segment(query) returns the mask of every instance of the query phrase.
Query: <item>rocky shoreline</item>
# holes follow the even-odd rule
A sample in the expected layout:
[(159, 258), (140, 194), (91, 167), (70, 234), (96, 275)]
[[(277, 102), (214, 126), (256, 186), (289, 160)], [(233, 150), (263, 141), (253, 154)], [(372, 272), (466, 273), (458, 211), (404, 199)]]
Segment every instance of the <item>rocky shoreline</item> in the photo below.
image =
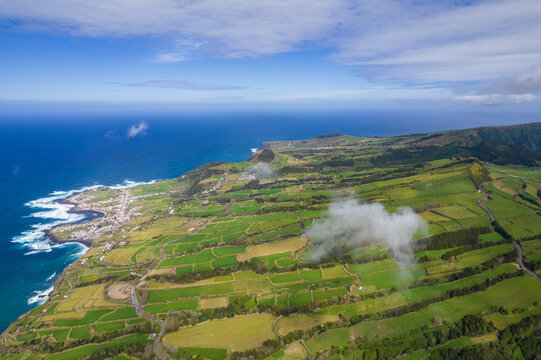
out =
[[(71, 201), (69, 197), (58, 201), (58, 203), (75, 206), (69, 210), (68, 213), (75, 214), (80, 214), (85, 216), (85, 218), (70, 224), (83, 224), (105, 216), (105, 214), (101, 212), (93, 210), (77, 210), (78, 203)], [(61, 224), (45, 231), (45, 236), (53, 243), (61, 244), (70, 243), (79, 243), (89, 248), (92, 246), (93, 242), (89, 240), (85, 239), (62, 239), (58, 237), (54, 234), (54, 230), (67, 224)]]
[(87, 247), (91, 247), (93, 243), (90, 241), (82, 239), (68, 239), (70, 240), (65, 239), (61, 239), (56, 236), (51, 232), (55, 228), (48, 230), (44, 231), (46, 236), (52, 243), (60, 244), (73, 243), (79, 243)]
[[(73, 224), (82, 224), (105, 216), (105, 214), (101, 212), (92, 210), (77, 210), (78, 203), (71, 201), (69, 197), (57, 201), (58, 203), (75, 206), (68, 211), (68, 213), (85, 215), (85, 218), (81, 219)], [(88, 248), (92, 247), (93, 242), (86, 239), (62, 239), (53, 234), (53, 230), (66, 224), (60, 224), (44, 231), (44, 234), (51, 243), (59, 244), (78, 243)], [(66, 271), (71, 265), (77, 261), (76, 259), (74, 262), (64, 268), (61, 273), (55, 281), (53, 285), (53, 289), (48, 294), (40, 296), (40, 298), (48, 298), (58, 290), (58, 286), (62, 281), (66, 273)], [(17, 320), (13, 322), (6, 328), (2, 334), (7, 333), (13, 324), (27, 316), (28, 316), (29, 312), (20, 315)]]

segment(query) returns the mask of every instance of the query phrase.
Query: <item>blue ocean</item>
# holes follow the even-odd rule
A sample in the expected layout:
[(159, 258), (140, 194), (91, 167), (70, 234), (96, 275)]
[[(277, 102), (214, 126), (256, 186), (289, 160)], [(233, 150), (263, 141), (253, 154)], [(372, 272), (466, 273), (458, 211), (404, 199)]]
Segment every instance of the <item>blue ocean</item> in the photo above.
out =
[[(54, 116), (35, 113), (0, 115), (0, 200), (0, 252), (1, 274), (0, 291), (4, 311), (0, 313), (1, 332), (18, 317), (44, 301), (54, 282), (66, 267), (85, 252), (84, 246), (77, 244), (54, 245), (44, 235), (44, 231), (57, 224), (84, 220), (81, 215), (70, 214), (67, 207), (56, 202), (72, 192), (96, 185), (123, 185), (175, 177), (210, 161), (240, 161), (249, 158), (252, 148), (256, 148), (264, 141), (302, 139), (322, 134), (341, 133), (363, 136), (379, 136), (489, 125), (497, 125), (529, 120), (524, 118), (510, 120), (501, 114), (497, 116), (483, 113), (453, 114), (437, 111), (380, 110), (368, 111), (228, 111), (224, 112), (163, 114), (128, 112), (98, 113), (92, 114), (60, 113)], [(127, 137), (131, 126), (142, 129), (136, 136)]]

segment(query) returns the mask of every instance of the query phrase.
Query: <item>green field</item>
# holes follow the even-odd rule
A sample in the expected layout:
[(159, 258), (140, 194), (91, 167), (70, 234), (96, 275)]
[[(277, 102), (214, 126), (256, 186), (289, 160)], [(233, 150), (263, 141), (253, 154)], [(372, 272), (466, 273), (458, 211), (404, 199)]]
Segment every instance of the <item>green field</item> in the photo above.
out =
[(275, 334), (272, 331), (272, 323), (274, 319), (271, 315), (256, 315), (223, 320), (215, 320), (198, 326), (180, 329), (173, 333), (168, 334), (164, 338), (164, 344), (169, 346), (184, 347), (190, 346), (204, 348), (220, 348), (234, 350), (246, 350), (262, 344), (265, 340), (274, 338)]
[[(75, 199), (106, 213), (105, 218), (70, 230), (59, 228), (57, 236), (66, 237), (94, 226), (99, 235), (86, 254), (63, 272), (48, 300), (13, 323), (2, 335), (1, 359), (78, 359), (83, 357), (125, 359), (162, 358), (165, 351), (172, 359), (339, 359), (443, 359), (451, 352), (457, 359), (473, 349), (486, 358), (496, 350), (510, 358), (529, 359), (527, 351), (540, 342), (541, 321), (525, 324), (541, 313), (541, 283), (520, 269), (514, 240), (520, 241), (526, 263), (541, 274), (541, 162), (523, 165), (528, 153), (505, 148), (494, 161), (477, 158), (477, 132), (464, 131), (372, 138), (336, 135), (305, 140), (270, 143), (243, 163), (212, 163), (175, 178), (127, 189), (94, 189)], [(273, 176), (257, 178), (248, 174), (267, 155)], [(124, 193), (129, 197), (130, 218), (124, 222), (115, 220)], [(409, 232), (410, 223), (389, 224), (406, 215), (415, 220), (415, 231)], [(494, 212), (494, 223), (479, 202)], [(370, 219), (381, 211), (382, 215), (373, 226)], [(336, 210), (349, 201), (347, 211)], [(135, 299), (143, 311), (136, 312)], [(156, 340), (163, 325), (164, 336)]]

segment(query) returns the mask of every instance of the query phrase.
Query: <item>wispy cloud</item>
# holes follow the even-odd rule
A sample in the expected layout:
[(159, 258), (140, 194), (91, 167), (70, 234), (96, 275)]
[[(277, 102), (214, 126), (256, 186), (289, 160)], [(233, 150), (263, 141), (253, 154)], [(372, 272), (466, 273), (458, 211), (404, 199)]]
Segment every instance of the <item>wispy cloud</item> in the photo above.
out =
[(520, 94), (541, 92), (541, 65), (537, 65), (528, 71), (511, 78), (503, 79), (498, 79), (494, 81), (485, 89), (483, 91), (492, 93), (513, 94)]
[(117, 134), (117, 130), (116, 129), (114, 130), (108, 130), (106, 134), (105, 133), (105, 138), (109, 139), (110, 140), (120, 140), (121, 138), (122, 137)]
[(426, 87), (408, 88), (388, 86), (378, 86), (374, 87), (357, 89), (346, 89), (297, 93), (271, 94), (258, 94), (251, 97), (250, 100), (255, 101), (301, 101), (305, 100), (310, 101), (360, 101), (389, 100), (408, 100), (431, 99), (439, 99), (446, 98), (453, 93), (444, 87)]
[(142, 136), (146, 135), (148, 129), (148, 125), (147, 123), (142, 121), (136, 125), (134, 124), (130, 126), (127, 132), (127, 137), (129, 138), (133, 138), (138, 136)]
[(159, 54), (156, 59), (156, 62), (161, 63), (175, 63), (179, 62), (184, 61), (186, 60), (186, 56), (183, 53), (179, 52), (171, 52), (167, 53)]
[(489, 105), (512, 104), (517, 104), (529, 102), (533, 101), (537, 99), (537, 97), (531, 94), (491, 94), (487, 95), (468, 95), (455, 97), (455, 100), (463, 102), (467, 102), (472, 104), (481, 105)]
[(210, 49), (206, 49), (206, 46), (210, 41), (195, 39), (197, 38), (191, 38), (183, 39), (185, 38), (174, 41), (173, 46), (157, 56), (156, 62), (161, 63), (175, 63), (185, 61), (193, 57), (197, 54), (202, 55), (201, 53), (207, 52), (207, 55)]
[[(85, 0), (18, 0), (17, 2), (9, 1), (0, 1), (0, 13), (3, 18), (18, 19), (26, 24), (30, 22), (57, 31), (86, 36), (117, 36), (172, 34), (179, 39), (174, 54), (166, 54), (157, 58), (162, 61), (177, 61), (182, 60), (195, 44), (200, 44), (200, 48), (215, 56), (234, 58), (264, 56), (294, 50), (308, 41), (319, 41), (328, 34), (329, 30), (337, 25), (337, 19), (343, 18), (348, 9), (348, 0), (276, 0), (256, 1), (234, 0), (225, 1), (221, 0), (182, 1), (166, 0), (96, 0), (89, 2)], [(195, 42), (191, 39), (202, 39)]]
[(123, 84), (124, 86), (139, 87), (165, 88), (191, 90), (204, 91), (234, 90), (246, 89), (246, 87), (230, 85), (216, 84), (209, 84), (197, 83), (186, 80), (178, 80), (174, 81), (170, 80), (151, 80), (137, 83), (133, 83)]
[(474, 1), (462, 6), (449, 6), (447, 2), (436, 2), (426, 5), (405, 1), (401, 4), (392, 0), (381, 0), (370, 10), (368, 2), (362, 2), (367, 17), (349, 36), (339, 39), (339, 52), (331, 57), (337, 62), (360, 67), (359, 74), (376, 81), (391, 82), (437, 82), (484, 81), (519, 73), (538, 63), (541, 56), (541, 7), (536, 0), (513, 1), (509, 0)]
[[(17, 20), (4, 22), (10, 26), (25, 26), (82, 36), (105, 37), (129, 37), (147, 35), (161, 35), (169, 39), (170, 47), (157, 51), (155, 62), (173, 63), (196, 58), (254, 58), (310, 48), (324, 49), (330, 53), (329, 58), (336, 63), (355, 67), (354, 73), (374, 83), (400, 85), (405, 89), (411, 89), (411, 84), (436, 84), (449, 88), (458, 84), (468, 84), (465, 96), (469, 99), (496, 99), (517, 102), (527, 100), (528, 96), (506, 96), (541, 93), (541, 71), (538, 67), (541, 59), (541, 7), (538, 0), (482, 0), (460, 1), (374, 0), (268, 0), (264, 1), (222, 0), (179, 1), (173, 0), (97, 0), (89, 2), (85, 0), (0, 0), (0, 20)], [(153, 80), (128, 86), (172, 88), (196, 90), (236, 90), (236, 86), (191, 83), (187, 81), (169, 81)]]
[(390, 214), (381, 203), (360, 203), (354, 199), (339, 199), (332, 202), (328, 209), (328, 216), (310, 226), (305, 232), (315, 246), (308, 252), (313, 260), (320, 260), (334, 250), (344, 245), (353, 248), (357, 248), (371, 244), (382, 244), (389, 247), (396, 258), (402, 263), (407, 263), (412, 260), (412, 248), (411, 243), (415, 235), (428, 232), (425, 220), (410, 208), (401, 208)]

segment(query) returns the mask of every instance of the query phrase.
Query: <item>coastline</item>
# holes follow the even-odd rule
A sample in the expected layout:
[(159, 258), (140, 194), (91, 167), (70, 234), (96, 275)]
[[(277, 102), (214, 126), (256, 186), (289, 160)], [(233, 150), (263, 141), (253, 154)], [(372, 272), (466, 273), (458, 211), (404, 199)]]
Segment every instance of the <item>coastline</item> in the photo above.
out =
[[(104, 216), (104, 214), (98, 211), (76, 210), (77, 203), (72, 202), (69, 198), (72, 194), (64, 199), (60, 199), (54, 202), (67, 205), (73, 205), (74, 207), (67, 211), (68, 213), (85, 215), (85, 217), (75, 223), (84, 223)], [(86, 248), (85, 253), (92, 246), (92, 242), (84, 239), (77, 239), (63, 240), (52, 234), (52, 230), (66, 224), (58, 224), (51, 228), (43, 231), (46, 238), (52, 243), (62, 245), (72, 243), (80, 244)], [(38, 291), (38, 296), (45, 300), (42, 302), (37, 302), (33, 309), (37, 308), (47, 301), (48, 298), (57, 291), (57, 286), (61, 280), (62, 280), (67, 269), (84, 255), (84, 253), (64, 268), (51, 287), (41, 292)], [(29, 314), (33, 310), (30, 310), (20, 315), (15, 321), (11, 322), (7, 328), (3, 330), (0, 336), (3, 336), (11, 327), (15, 323)], [(86, 216), (92, 214), (91, 218), (86, 217)]]
[(60, 245), (71, 243), (78, 243), (88, 248), (92, 247), (92, 242), (82, 239), (76, 239), (64, 240), (59, 238), (50, 232), (55, 228), (51, 228), (53, 229), (47, 230), (44, 232), (46, 237), (54, 244), (62, 244)]
[[(29, 315), (32, 311), (45, 303), (58, 290), (58, 286), (64, 279), (69, 268), (78, 261), (93, 246), (94, 242), (83, 237), (68, 239), (61, 239), (52, 232), (58, 228), (70, 224), (84, 224), (100, 218), (107, 218), (108, 214), (104, 212), (94, 210), (79, 209), (84, 202), (74, 201), (74, 197), (83, 193), (101, 188), (106, 189), (120, 190), (132, 188), (140, 185), (151, 184), (160, 181), (174, 180), (176, 177), (172, 178), (163, 178), (137, 182), (128, 180), (124, 180), (124, 184), (108, 185), (94, 185), (75, 190), (61, 191), (55, 191), (49, 194), (49, 196), (36, 199), (25, 203), (26, 206), (48, 210), (48, 208), (40, 205), (41, 201), (50, 204), (58, 204), (70, 206), (70, 208), (64, 211), (68, 214), (74, 214), (83, 215), (83, 218), (72, 222), (66, 221), (55, 225), (47, 229), (41, 229), (42, 237), (52, 245), (56, 245), (79, 244), (85, 248), (84, 252), (80, 253), (76, 258), (65, 266), (59, 274), (55, 273), (51, 276), (56, 276), (56, 278), (50, 287), (43, 290), (35, 290), (34, 292), (38, 294), (39, 298), (44, 300), (39, 302), (35, 302), (35, 305), (29, 310), (21, 314), (14, 320), (9, 323), (6, 328), (2, 330), (0, 336), (4, 336), (14, 324)], [(54, 216), (43, 216), (43, 218), (50, 219), (54, 219)]]
[[(86, 248), (84, 252), (65, 267), (55, 280), (52, 286), (42, 291), (36, 291), (39, 295), (40, 299), (44, 299), (44, 302), (36, 302), (34, 307), (30, 310), (21, 314), (18, 318), (10, 323), (7, 328), (3, 330), (0, 336), (2, 336), (10, 329), (12, 325), (32, 312), (36, 308), (44, 304), (48, 299), (52, 295), (57, 291), (59, 282), (61, 282), (70, 266), (77, 262), (93, 245), (92, 241), (83, 238), (71, 239), (62, 239), (53, 234), (54, 229), (69, 224), (84, 224), (105, 216), (105, 213), (94, 210), (82, 210), (78, 209), (79, 203), (75, 202), (71, 198), (75, 195), (80, 194), (86, 191), (92, 190), (96, 187), (91, 187), (80, 190), (68, 191), (67, 197), (52, 201), (55, 203), (72, 206), (67, 212), (69, 214), (78, 214), (85, 217), (75, 222), (67, 222), (55, 225), (49, 229), (43, 229), (43, 236), (52, 244), (62, 245), (69, 244), (79, 244)], [(106, 186), (100, 185), (100, 187), (109, 188), (118, 188), (124, 186)], [(138, 184), (142, 184), (147, 182), (142, 182), (128, 185), (124, 187), (131, 187)], [(152, 182), (157, 181), (152, 179)]]
[[(44, 235), (51, 243), (63, 245), (63, 244), (76, 243), (80, 244), (86, 248), (83, 253), (79, 256), (71, 263), (64, 268), (61, 273), (54, 282), (52, 288), (47, 289), (48, 293), (44, 295), (45, 302), (57, 289), (57, 285), (62, 279), (67, 269), (81, 258), (92, 246), (94, 242), (84, 239), (71, 239), (67, 240), (59, 238), (52, 233), (54, 229), (66, 224), (60, 224), (44, 231)], [(58, 203), (68, 205), (73, 205), (74, 207), (67, 211), (68, 213), (75, 214), (80, 214), (86, 216), (82, 219), (74, 223), (76, 224), (83, 224), (104, 216), (104, 213), (98, 211), (88, 210), (76, 210), (78, 204), (70, 200), (72, 194), (65, 198), (66, 199), (57, 200)], [(43, 305), (38, 303), (38, 306)], [(20, 316), (26, 315), (24, 314)]]
[[(72, 222), (68, 221), (60, 223), (48, 229), (43, 229), (43, 237), (52, 244), (62, 245), (69, 244), (79, 244), (85, 248), (84, 252), (82, 253), (64, 268), (53, 284), (53, 288), (44, 299), (46, 299), (57, 290), (57, 285), (64, 275), (66, 270), (73, 264), (79, 260), (93, 245), (93, 241), (84, 237), (85, 236), (67, 239), (60, 238), (54, 234), (54, 230), (63, 226), (90, 223), (97, 219), (107, 218), (107, 213), (94, 209), (90, 210), (86, 209), (79, 209), (83, 205), (85, 201), (77, 201), (73, 199), (86, 192), (102, 188), (104, 189), (125, 190), (140, 185), (147, 184), (151, 184), (162, 179), (154, 179), (149, 181), (136, 182), (126, 180), (124, 184), (106, 186), (104, 185), (96, 185), (76, 190), (67, 191), (65, 197), (56, 199), (52, 202), (70, 207), (65, 213), (70, 214), (82, 215), (84, 217)], [(42, 305), (38, 302), (38, 306)]]
[[(77, 210), (78, 203), (72, 201), (70, 198), (73, 194), (63, 199), (56, 201), (61, 204), (70, 205), (75, 206), (67, 211), (67, 212), (71, 214), (79, 214), (85, 216), (84, 218), (71, 224), (83, 224), (105, 216), (105, 214), (99, 211), (93, 210)], [(59, 244), (74, 243), (79, 243), (83, 245), (88, 248), (92, 247), (93, 242), (85, 239), (62, 239), (53, 234), (53, 231), (57, 228), (62, 226), (66, 224), (59, 224), (49, 229), (44, 231), (45, 236), (53, 243)]]

